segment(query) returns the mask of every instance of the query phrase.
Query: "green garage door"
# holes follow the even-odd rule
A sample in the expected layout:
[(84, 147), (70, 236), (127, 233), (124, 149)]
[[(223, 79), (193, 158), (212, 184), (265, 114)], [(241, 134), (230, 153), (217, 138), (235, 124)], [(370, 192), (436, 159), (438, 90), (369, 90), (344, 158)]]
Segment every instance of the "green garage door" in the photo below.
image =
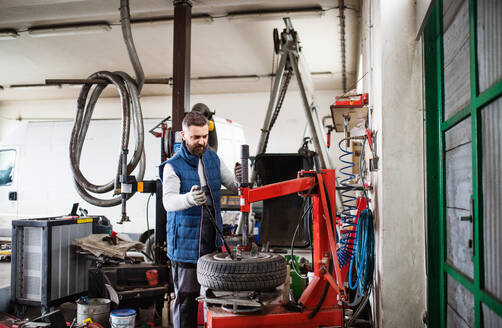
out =
[(427, 165), (427, 233), (428, 315), (429, 327), (502, 327), (502, 0), (438, 0), (435, 4), (425, 30), (424, 41)]

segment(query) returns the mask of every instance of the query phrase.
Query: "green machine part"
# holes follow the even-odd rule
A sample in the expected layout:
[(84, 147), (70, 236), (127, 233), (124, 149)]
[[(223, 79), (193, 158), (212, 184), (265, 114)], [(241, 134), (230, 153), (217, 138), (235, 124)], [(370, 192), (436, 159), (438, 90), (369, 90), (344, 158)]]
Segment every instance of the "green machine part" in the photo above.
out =
[[(306, 287), (307, 281), (306, 279), (302, 279), (295, 271), (292, 267), (290, 273), (291, 279), (291, 283), (290, 288), (293, 292), (293, 294), (295, 298), (295, 300), (298, 300), (301, 296), (303, 292)], [(300, 272), (299, 260), (298, 256), (294, 255), (294, 265), (296, 269), (297, 272)], [(285, 255), (286, 262), (291, 265), (291, 255)]]

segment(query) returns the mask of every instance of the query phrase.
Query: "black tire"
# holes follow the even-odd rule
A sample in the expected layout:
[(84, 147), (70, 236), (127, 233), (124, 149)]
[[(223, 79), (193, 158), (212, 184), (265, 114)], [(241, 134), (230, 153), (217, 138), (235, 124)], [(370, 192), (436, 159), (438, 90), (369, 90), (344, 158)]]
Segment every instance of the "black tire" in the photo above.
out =
[(201, 285), (214, 290), (237, 291), (254, 291), (272, 289), (284, 283), (286, 279), (286, 263), (284, 258), (278, 254), (261, 253), (256, 257), (252, 257), (242, 258), (238, 260), (231, 260), (226, 253), (214, 253), (203, 256), (198, 260), (197, 269), (197, 276), (198, 280)]

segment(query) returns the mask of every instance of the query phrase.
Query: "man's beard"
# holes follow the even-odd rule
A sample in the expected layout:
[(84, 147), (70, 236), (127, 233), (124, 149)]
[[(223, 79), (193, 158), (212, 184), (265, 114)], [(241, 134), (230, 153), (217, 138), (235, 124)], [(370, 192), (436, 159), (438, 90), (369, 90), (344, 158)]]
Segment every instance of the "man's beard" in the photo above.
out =
[(191, 145), (187, 144), (188, 151), (193, 155), (200, 157), (202, 156), (205, 151), (207, 147), (208, 146), (195, 145)]

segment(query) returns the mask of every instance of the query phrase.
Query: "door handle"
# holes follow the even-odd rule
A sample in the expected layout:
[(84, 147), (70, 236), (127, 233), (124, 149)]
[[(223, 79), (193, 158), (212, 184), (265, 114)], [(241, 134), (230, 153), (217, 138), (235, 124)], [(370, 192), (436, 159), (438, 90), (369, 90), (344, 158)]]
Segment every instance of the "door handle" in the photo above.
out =
[(472, 215), (467, 215), (469, 216), (460, 216), (457, 218), (461, 221), (470, 221), (472, 224), (473, 219)]
[(470, 221), (471, 223), (473, 222), (474, 204), (473, 196), (471, 194), (470, 201), (470, 214), (466, 216), (458, 216), (458, 220), (461, 221)]
[[(461, 221), (469, 221), (472, 225), (473, 221), (474, 205), (474, 200), (472, 195), (471, 194), (470, 201), (470, 215), (464, 216), (458, 216), (458, 220)], [(472, 248), (473, 250), (473, 256), (474, 254), (474, 228), (473, 230), (473, 236), (472, 238), (468, 240), (468, 248)]]
[(17, 192), (15, 191), (11, 192), (10, 193), (9, 191), (8, 196), (9, 201), (17, 201)]

